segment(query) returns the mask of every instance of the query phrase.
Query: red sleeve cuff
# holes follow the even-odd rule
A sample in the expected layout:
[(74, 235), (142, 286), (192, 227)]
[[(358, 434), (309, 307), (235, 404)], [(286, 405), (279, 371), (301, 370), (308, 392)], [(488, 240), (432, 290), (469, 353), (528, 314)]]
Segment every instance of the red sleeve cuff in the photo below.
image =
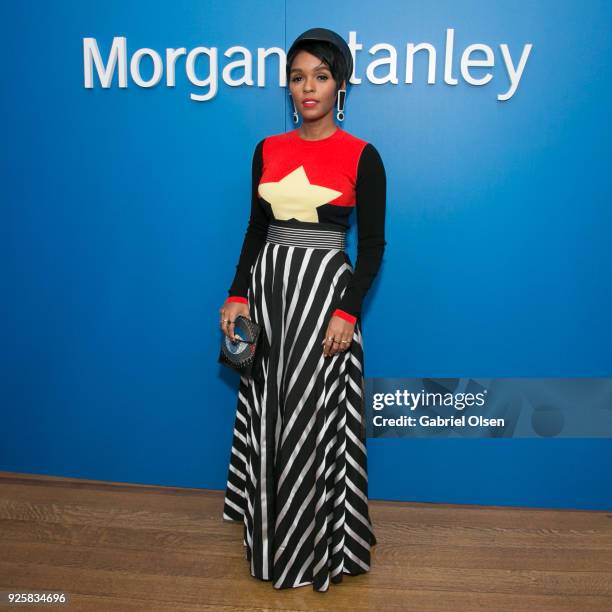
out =
[(248, 299), (244, 297), (240, 296), (231, 296), (227, 298), (226, 297), (226, 302), (237, 302), (241, 303), (248, 304)]
[(357, 321), (357, 317), (354, 316), (340, 309), (336, 309), (332, 314), (334, 316), (338, 316), (344, 319), (353, 324)]

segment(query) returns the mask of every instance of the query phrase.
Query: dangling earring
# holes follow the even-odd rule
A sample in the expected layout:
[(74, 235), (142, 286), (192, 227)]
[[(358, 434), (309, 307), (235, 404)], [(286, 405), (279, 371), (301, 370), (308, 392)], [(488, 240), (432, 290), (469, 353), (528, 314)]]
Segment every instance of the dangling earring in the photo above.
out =
[(344, 120), (344, 108), (346, 93), (346, 89), (341, 89), (338, 91), (337, 102), (337, 111), (336, 116), (339, 122)]
[(293, 110), (293, 120), (294, 124), (297, 124), (299, 121), (299, 119), (296, 107), (292, 97), (291, 96), (290, 92), (289, 94), (288, 94), (292, 102)]

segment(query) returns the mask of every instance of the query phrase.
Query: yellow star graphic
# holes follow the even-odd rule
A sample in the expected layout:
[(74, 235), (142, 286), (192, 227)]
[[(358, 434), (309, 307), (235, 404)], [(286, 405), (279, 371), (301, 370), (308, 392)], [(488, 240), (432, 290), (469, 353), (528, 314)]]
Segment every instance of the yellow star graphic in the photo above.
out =
[(319, 222), (317, 207), (326, 204), (340, 196), (342, 192), (310, 183), (302, 165), (277, 182), (260, 183), (258, 190), (260, 196), (270, 203), (275, 219), (286, 220), (293, 218), (303, 221), (312, 222)]

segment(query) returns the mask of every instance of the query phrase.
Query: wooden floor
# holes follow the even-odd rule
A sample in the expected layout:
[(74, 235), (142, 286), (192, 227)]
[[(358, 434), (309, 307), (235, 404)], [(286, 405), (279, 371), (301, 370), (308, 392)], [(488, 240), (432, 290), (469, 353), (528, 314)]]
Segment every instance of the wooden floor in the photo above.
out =
[(69, 593), (72, 602), (63, 609), (90, 611), (224, 610), (412, 610), (422, 612), (503, 611), (520, 612), (568, 611), (583, 612), (612, 612), (612, 512), (600, 512), (499, 508), (371, 501), (371, 515), (378, 543), (373, 549), (371, 573), (359, 576), (345, 576), (342, 584), (331, 584), (328, 593), (313, 592), (311, 586), (282, 590), (251, 577), (242, 544), (242, 525), (222, 521), (223, 494), (219, 491), (131, 485), (0, 472), (0, 590), (54, 590)]

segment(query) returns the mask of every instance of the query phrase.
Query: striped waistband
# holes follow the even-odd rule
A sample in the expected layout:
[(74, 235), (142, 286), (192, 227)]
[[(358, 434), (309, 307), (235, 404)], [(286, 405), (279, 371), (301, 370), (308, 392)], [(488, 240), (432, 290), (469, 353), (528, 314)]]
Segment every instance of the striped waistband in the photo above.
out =
[(346, 232), (339, 230), (321, 229), (309, 228), (309, 229), (277, 225), (270, 223), (268, 226), (267, 237), (267, 241), (272, 243), (290, 246), (317, 248), (337, 249), (344, 250), (346, 243)]

